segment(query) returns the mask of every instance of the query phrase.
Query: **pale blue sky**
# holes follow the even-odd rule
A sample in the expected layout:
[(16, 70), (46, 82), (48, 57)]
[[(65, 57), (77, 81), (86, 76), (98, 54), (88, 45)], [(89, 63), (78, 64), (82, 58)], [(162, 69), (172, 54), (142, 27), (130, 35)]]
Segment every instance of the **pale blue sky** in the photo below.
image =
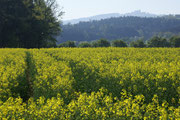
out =
[(100, 14), (113, 13), (126, 13), (131, 12), (136, 10), (140, 10), (144, 12), (146, 12), (158, 14), (180, 14), (180, 0), (57, 0), (60, 6), (63, 7), (63, 12), (64, 10), (65, 14), (63, 17), (63, 20), (72, 19), (78, 18), (91, 16)]

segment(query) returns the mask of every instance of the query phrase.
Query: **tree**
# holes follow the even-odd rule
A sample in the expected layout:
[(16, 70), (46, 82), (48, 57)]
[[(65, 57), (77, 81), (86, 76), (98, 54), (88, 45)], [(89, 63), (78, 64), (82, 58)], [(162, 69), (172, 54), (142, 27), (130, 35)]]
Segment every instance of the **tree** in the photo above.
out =
[(144, 44), (143, 40), (138, 40), (136, 41), (132, 41), (130, 44), (131, 47), (140, 48), (146, 47), (145, 42)]
[[(39, 34), (39, 38), (37, 42), (38, 48), (41, 47), (47, 47), (47, 44), (50, 43), (52, 44), (53, 42), (55, 45), (56, 41), (56, 40), (54, 36), (58, 35), (61, 30), (60, 27), (60, 20), (57, 18), (60, 17), (63, 13), (64, 12), (59, 12), (57, 8), (56, 0), (36, 0), (34, 11), (35, 9), (36, 13), (34, 16), (36, 19), (37, 21), (38, 19), (37, 24), (40, 26), (36, 26), (36, 29)], [(38, 8), (40, 7), (41, 9)]]
[(75, 42), (73, 41), (69, 41), (59, 44), (59, 47), (76, 47)]
[(110, 47), (110, 42), (108, 40), (104, 39), (100, 39), (100, 40), (95, 41), (92, 43), (92, 47)]
[(161, 43), (161, 47), (170, 47), (171, 46), (169, 41), (165, 38), (161, 38), (160, 43)]
[(88, 42), (81, 42), (78, 46), (82, 48), (91, 47), (92, 45)]
[[(13, 0), (1, 0), (0, 3), (0, 37), (0, 47), (17, 47), (21, 45), (20, 43), (20, 39), (22, 36), (22, 34), (19, 34), (23, 31), (22, 28), (23, 28), (25, 23), (24, 23), (25, 19), (22, 19), (28, 17), (24, 14), (27, 14), (28, 11), (27, 10), (23, 3), (23, 0), (17, 0), (19, 1)], [(21, 24), (22, 22), (23, 24)]]
[(112, 46), (115, 47), (127, 47), (127, 45), (124, 41), (120, 40), (114, 40), (116, 41), (112, 41)]
[(148, 41), (148, 47), (169, 47), (170, 45), (170, 44), (167, 40), (167, 39), (156, 36), (152, 38)]
[(55, 46), (56, 42), (56, 40), (54, 36), (59, 34), (61, 30), (60, 25), (60, 16), (64, 13), (60, 10), (58, 11), (56, 0), (5, 0), (1, 0), (0, 3), (0, 27), (0, 47), (14, 47), (33, 48), (37, 48), (44, 47)]
[(180, 47), (180, 36), (172, 36), (174, 37), (170, 38), (170, 42), (172, 47)]

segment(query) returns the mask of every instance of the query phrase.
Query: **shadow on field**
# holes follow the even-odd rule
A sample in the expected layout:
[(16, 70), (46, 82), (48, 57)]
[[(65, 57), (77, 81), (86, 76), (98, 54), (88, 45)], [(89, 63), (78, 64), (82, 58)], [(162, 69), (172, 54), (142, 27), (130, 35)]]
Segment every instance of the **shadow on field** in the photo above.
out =
[[(10, 97), (15, 97), (13, 98), (20, 97), (23, 99), (23, 102), (27, 102), (29, 98), (33, 96), (33, 92), (32, 83), (33, 77), (35, 74), (35, 70), (36, 72), (35, 66), (32, 61), (31, 56), (31, 55), (27, 50), (26, 52), (26, 57), (25, 61), (26, 63), (26, 67), (24, 73), (20, 75), (15, 79), (17, 80), (14, 80), (10, 83), (13, 83), (9, 88), (10, 88), (10, 92), (12, 93), (12, 96), (7, 96), (7, 98)], [(18, 83), (16, 86), (15, 83), (14, 84), (13, 81), (17, 81)], [(5, 101), (8, 99), (3, 99), (3, 101)]]
[(69, 63), (70, 66), (72, 71), (72, 74), (75, 80), (75, 84), (74, 82), (73, 87), (75, 90), (75, 91), (83, 93), (86, 92), (90, 94), (91, 92), (95, 92), (99, 91), (100, 88), (104, 88), (108, 90), (114, 97), (120, 97), (120, 93), (122, 90), (122, 86), (117, 82), (119, 81), (113, 78), (100, 76), (102, 75), (101, 74), (99, 68), (93, 68), (89, 67), (86, 63), (80, 62), (78, 62), (71, 60)]

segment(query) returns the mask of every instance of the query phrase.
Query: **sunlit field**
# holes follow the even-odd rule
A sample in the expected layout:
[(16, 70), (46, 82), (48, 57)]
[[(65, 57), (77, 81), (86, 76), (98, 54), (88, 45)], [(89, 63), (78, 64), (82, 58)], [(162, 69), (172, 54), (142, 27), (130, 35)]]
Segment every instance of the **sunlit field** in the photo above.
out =
[(172, 120), (180, 118), (180, 97), (180, 48), (58, 48), (56, 49), (0, 49), (0, 119), (24, 119), (28, 120), (35, 119), (57, 119), (80, 120), (99, 120), (140, 119), (172, 119)]

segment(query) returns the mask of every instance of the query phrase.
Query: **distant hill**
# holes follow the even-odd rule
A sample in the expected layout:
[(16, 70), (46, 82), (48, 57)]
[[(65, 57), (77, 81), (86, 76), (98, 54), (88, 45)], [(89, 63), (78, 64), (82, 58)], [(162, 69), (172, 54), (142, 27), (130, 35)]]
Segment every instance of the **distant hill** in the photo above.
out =
[[(141, 39), (147, 40), (151, 38), (152, 36), (157, 35), (162, 35), (167, 37), (175, 34), (179, 34), (180, 32), (180, 20), (178, 15), (174, 16), (156, 17), (137, 17), (133, 16), (117, 17), (112, 18), (104, 19), (97, 21), (96, 20), (87, 22), (81, 22), (77, 24), (70, 24), (62, 25), (62, 29), (63, 31), (61, 35), (57, 37), (58, 43), (61, 43), (67, 41), (75, 41), (79, 42), (84, 41), (88, 41), (90, 42), (98, 39), (105, 38), (109, 40), (121, 39), (126, 40), (126, 42), (134, 40)], [(137, 13), (139, 12), (134, 12)]]
[(159, 15), (143, 12), (140, 11), (142, 10), (136, 10), (136, 11), (129, 13), (124, 14), (116, 13), (103, 14), (89, 17), (76, 19), (68, 20), (63, 21), (63, 24), (68, 24), (68, 23), (72, 24), (76, 24), (80, 22), (86, 22), (96, 20), (106, 19), (116, 17), (130, 16), (145, 17), (155, 17), (159, 16)]
[(135, 11), (130, 13), (126, 13), (126, 14), (120, 16), (130, 16), (143, 17), (156, 17), (161, 16), (163, 15), (158, 15), (145, 12), (141, 12), (141, 10), (137, 10)]

